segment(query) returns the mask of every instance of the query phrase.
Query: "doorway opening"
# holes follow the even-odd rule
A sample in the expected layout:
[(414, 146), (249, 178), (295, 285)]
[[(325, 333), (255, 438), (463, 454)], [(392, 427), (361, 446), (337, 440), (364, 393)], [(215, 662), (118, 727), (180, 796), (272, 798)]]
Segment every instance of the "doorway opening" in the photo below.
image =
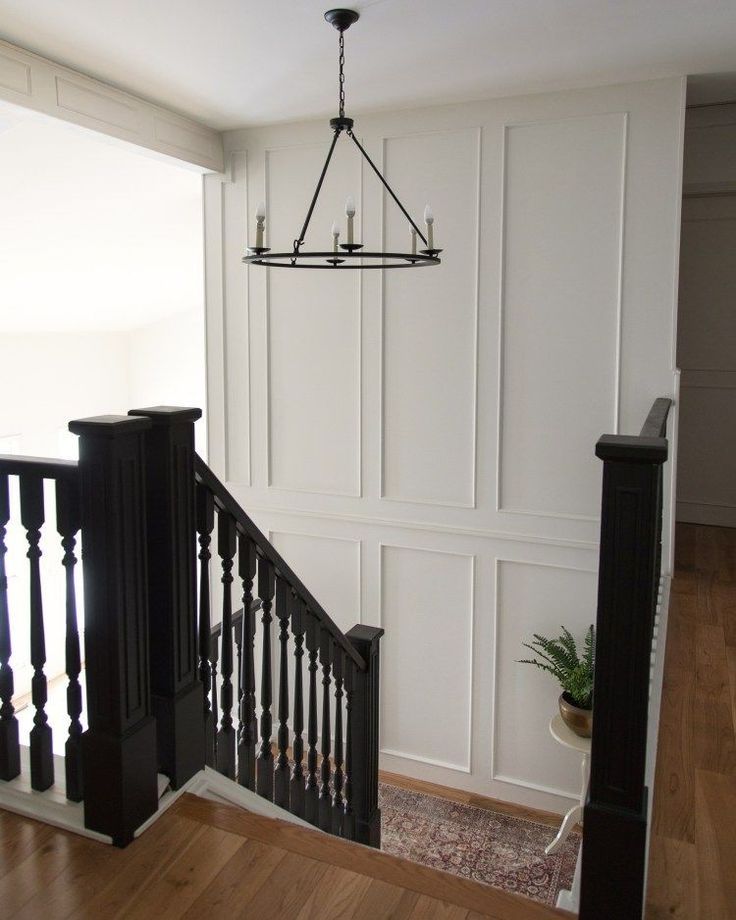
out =
[[(0, 419), (0, 453), (77, 459), (77, 440), (67, 429), (69, 420), (159, 404), (205, 407), (205, 356), (202, 197), (202, 172), (144, 150), (22, 108), (0, 103), (0, 381), (3, 397)], [(53, 483), (46, 481), (45, 516), (40, 545), (47, 658), (45, 670), (50, 683), (65, 672), (65, 634), (63, 550), (56, 528)], [(6, 539), (9, 613), (12, 621), (15, 700), (21, 709), (31, 690), (28, 545), (22, 525), (10, 523)], [(11, 523), (20, 521), (17, 477), (11, 477)], [(76, 567), (79, 626), (83, 628), (82, 566)], [(197, 424), (197, 451), (206, 458), (206, 423)], [(67, 726), (62, 693), (59, 728)], [(63, 749), (65, 731), (55, 733)]]

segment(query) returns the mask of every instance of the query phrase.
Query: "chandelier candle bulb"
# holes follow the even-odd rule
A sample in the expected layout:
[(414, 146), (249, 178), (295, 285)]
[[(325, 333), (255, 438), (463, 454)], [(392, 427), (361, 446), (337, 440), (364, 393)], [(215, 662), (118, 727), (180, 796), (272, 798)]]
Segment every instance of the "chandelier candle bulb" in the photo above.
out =
[(259, 249), (263, 248), (264, 231), (265, 221), (265, 205), (262, 201), (257, 207), (255, 216), (256, 220), (256, 237), (255, 248)]
[(429, 250), (434, 250), (433, 233), (433, 228), (434, 218), (432, 210), (429, 204), (426, 204), (424, 211), (424, 218), (427, 230), (427, 246)]
[(333, 244), (333, 252), (338, 254), (338, 244), (339, 240), (340, 230), (339, 226), (335, 222), (332, 226)]
[(354, 244), (354, 218), (356, 211), (355, 202), (351, 195), (346, 198), (345, 212), (348, 219), (347, 222), (347, 240), (348, 244)]

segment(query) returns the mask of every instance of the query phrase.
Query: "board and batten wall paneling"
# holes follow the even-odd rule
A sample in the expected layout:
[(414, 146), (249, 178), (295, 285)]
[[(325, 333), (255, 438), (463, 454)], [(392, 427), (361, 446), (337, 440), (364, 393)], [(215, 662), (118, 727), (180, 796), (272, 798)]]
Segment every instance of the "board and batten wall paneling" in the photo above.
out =
[[(360, 276), (353, 272), (275, 270), (267, 276), (267, 303), (268, 485), (278, 489), (358, 497), (361, 491), (360, 421), (361, 417), (361, 319)], [(306, 145), (266, 151), (266, 174), (268, 243), (293, 239), (298, 235), (326, 154), (325, 145)], [(345, 237), (344, 205), (349, 193), (359, 202), (361, 177), (359, 162), (346, 154), (351, 153), (344, 145), (336, 151), (306, 237), (305, 249), (330, 250), (332, 246), (331, 224), (337, 220)]]
[(621, 253), (627, 119), (625, 114), (611, 113), (506, 127), (504, 178), (500, 411), (498, 509), (539, 515), (597, 517), (600, 503), (600, 466), (591, 449), (600, 433), (617, 431)]
[(474, 583), (474, 556), (382, 544), (380, 562), (382, 625), (390, 639), (382, 645), (381, 752), (467, 773), (471, 770), (472, 683)]
[[(402, 501), (469, 507), (475, 506), (477, 337), (479, 233), (480, 129), (473, 128), (384, 138), (384, 170), (388, 181), (400, 192), (403, 203), (420, 223), (425, 203), (431, 203), (435, 216), (435, 245), (444, 249), (440, 268), (387, 272), (383, 280), (382, 313), (382, 384), (381, 405), (382, 439), (382, 497)], [(383, 243), (386, 251), (411, 251), (410, 227), (393, 202), (383, 194)]]
[[(360, 116), (355, 124), (361, 141), (419, 222), (426, 201), (434, 207), (441, 267), (392, 272), (303, 272), (245, 266), (247, 302), (235, 270), (227, 282), (224, 324), (210, 299), (212, 338), (234, 339), (231, 311), (249, 311), (250, 343), (228, 342), (228, 361), (249, 361), (251, 484), (233, 468), (229, 486), (244, 508), (275, 535), (277, 546), (343, 628), (354, 625), (359, 591), (362, 623), (383, 626), (381, 762), (385, 769), (530, 806), (565, 811), (579, 787), (579, 762), (548, 737), (558, 691), (552, 680), (514, 663), (531, 632), (557, 632), (562, 622), (581, 634), (594, 617), (601, 465), (594, 457), (595, 441), (606, 431), (635, 432), (654, 398), (675, 392), (673, 342), (681, 175), (682, 80), (665, 80)], [(226, 152), (246, 152), (248, 233), (259, 198), (267, 202), (267, 245), (289, 250), (299, 230), (332, 136), (325, 120), (266, 126), (225, 134)], [(347, 137), (341, 139), (307, 238), (309, 248), (329, 247), (332, 220), (345, 227), (344, 199), (352, 193), (358, 208), (356, 235), (366, 246), (408, 247), (411, 234)], [(232, 463), (246, 452), (242, 400), (243, 366), (238, 407), (231, 403), (227, 433)], [(231, 220), (228, 193), (209, 185), (214, 197), (209, 225), (217, 231), (218, 192), (224, 200), (222, 231), (242, 236), (244, 222)], [(219, 425), (222, 387), (212, 386), (210, 416)], [(497, 609), (494, 560), (502, 561)], [(225, 389), (233, 392), (235, 370), (227, 368)]]
[(549, 720), (556, 713), (552, 698), (561, 692), (552, 677), (530, 665), (517, 663), (521, 659), (534, 657), (521, 643), (531, 641), (533, 633), (554, 637), (560, 635), (562, 623), (580, 638), (590, 624), (595, 622), (597, 579), (595, 572), (563, 566), (496, 559), (496, 618), (494, 736), (492, 775), (495, 780), (577, 798), (580, 787), (580, 756), (561, 747), (549, 733)]

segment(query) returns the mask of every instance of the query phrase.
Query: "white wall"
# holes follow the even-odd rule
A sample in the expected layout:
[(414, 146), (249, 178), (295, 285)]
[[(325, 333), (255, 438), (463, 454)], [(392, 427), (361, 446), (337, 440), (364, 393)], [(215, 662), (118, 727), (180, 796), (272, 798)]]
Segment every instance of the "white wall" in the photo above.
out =
[(734, 306), (736, 286), (736, 104), (689, 109), (686, 123), (685, 166), (677, 356), (682, 373), (677, 520), (736, 527), (736, 477), (733, 466), (736, 444), (736, 317)]
[[(205, 410), (206, 394), (204, 321), (203, 309), (186, 311), (131, 331), (128, 335), (129, 408), (155, 405), (193, 406)], [(206, 421), (204, 417), (195, 426), (196, 449), (202, 456), (206, 456)]]
[[(172, 316), (150, 326), (126, 332), (0, 334), (0, 388), (5, 395), (0, 416), (0, 453), (77, 459), (77, 438), (68, 432), (69, 420), (102, 414), (125, 414), (130, 408), (161, 404), (205, 406), (205, 381), (203, 315), (201, 310)], [(16, 696), (29, 692), (32, 673), (29, 648), (27, 543), (20, 519), (17, 480), (11, 477), (11, 522), (8, 528), (6, 564), (13, 631), (13, 663)], [(46, 675), (52, 677), (64, 671), (64, 572), (60, 563), (63, 553), (56, 530), (54, 485), (45, 483), (45, 522), (42, 532), (42, 580), (47, 656)], [(204, 419), (197, 426), (198, 450), (206, 450), (206, 432)], [(77, 577), (80, 624), (84, 620), (81, 575)]]
[[(280, 126), (226, 134), (227, 175), (205, 179), (205, 213), (210, 461), (342, 626), (358, 621), (384, 626), (381, 767), (497, 797), (549, 808), (565, 808), (578, 791), (579, 765), (547, 732), (559, 690), (544, 675), (514, 663), (532, 632), (555, 633), (563, 622), (579, 635), (594, 620), (601, 468), (592, 451), (602, 432), (637, 433), (652, 399), (674, 391), (674, 320), (681, 169), (683, 82), (664, 81), (376, 115), (356, 121), (363, 142), (415, 216), (431, 200), (443, 266), (416, 271), (326, 274), (244, 268), (239, 262), (246, 245), (246, 219), (260, 198), (267, 201), (268, 246), (288, 249), (297, 234), (330, 139), (326, 122)], [(324, 249), (348, 192), (358, 200), (358, 239), (389, 247), (409, 245), (409, 232), (344, 138), (308, 233), (307, 246)]]

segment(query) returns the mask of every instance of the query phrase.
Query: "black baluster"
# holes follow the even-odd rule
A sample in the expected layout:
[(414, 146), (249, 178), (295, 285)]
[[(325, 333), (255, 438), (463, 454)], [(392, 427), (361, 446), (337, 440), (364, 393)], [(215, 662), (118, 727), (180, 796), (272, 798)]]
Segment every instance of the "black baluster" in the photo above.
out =
[(305, 791), (305, 819), (314, 825), (319, 825), (319, 792), (317, 776), (318, 753), (317, 748), (318, 735), (317, 700), (317, 681), (319, 638), (319, 626), (315, 617), (310, 614), (308, 618), (306, 636), (306, 644), (308, 652), (309, 689), (308, 710), (308, 725), (307, 736), (308, 742), (307, 765), (307, 781)]
[(276, 588), (276, 613), (279, 623), (280, 664), (279, 671), (279, 696), (278, 711), (279, 725), (277, 737), (278, 751), (274, 776), (274, 802), (282, 808), (289, 809), (289, 789), (290, 773), (288, 753), (289, 735), (288, 723), (289, 711), (288, 678), (288, 648), (291, 588), (282, 577), (278, 577)]
[(252, 610), (253, 600), (252, 592), (254, 579), (256, 572), (256, 554), (254, 542), (243, 534), (239, 535), (238, 551), (239, 574), (242, 581), (243, 591), (243, 607), (241, 640), (240, 702), (238, 736), (238, 782), (255, 792), (255, 748), (257, 734), (254, 730), (255, 714), (255, 679), (254, 656), (255, 616)]
[(30, 734), (31, 783), (33, 790), (44, 791), (54, 783), (54, 769), (52, 747), (52, 733), (45, 710), (47, 699), (47, 681), (43, 670), (46, 660), (40, 569), (39, 563), (41, 552), (39, 545), (41, 534), (40, 529), (44, 522), (44, 503), (43, 480), (40, 476), (23, 475), (20, 482), (21, 508), (21, 520), (26, 529), (29, 546), (27, 556), (30, 561), (30, 615), (31, 661), (34, 671), (32, 679), (32, 701), (36, 711), (34, 715), (34, 726)]
[(11, 656), (11, 640), (7, 592), (7, 579), (5, 565), (6, 546), (5, 542), (6, 526), (9, 520), (9, 499), (8, 476), (3, 474), (0, 477), (0, 779), (8, 781), (20, 774), (20, 756), (18, 724), (12, 703), (14, 688), (13, 672), (9, 663)]
[(271, 709), (272, 699), (271, 614), (275, 586), (273, 565), (267, 559), (261, 558), (258, 567), (258, 579), (259, 593), (262, 603), (262, 622), (263, 628), (262, 651), (261, 709), (260, 734), (261, 738), (260, 751), (257, 762), (257, 790), (258, 794), (272, 801), (274, 793), (274, 760), (271, 745), (272, 721)]
[(75, 536), (81, 527), (81, 508), (78, 481), (61, 479), (56, 482), (56, 507), (57, 531), (61, 535), (64, 554), (62, 563), (66, 574), (66, 615), (65, 660), (68, 679), (67, 694), (67, 710), (70, 721), (65, 751), (66, 798), (79, 803), (83, 798), (81, 738), (83, 730), (80, 718), (82, 711), (82, 690), (79, 680), (81, 669), (80, 642), (77, 619), (74, 569), (77, 559), (74, 552), (76, 544)]
[(218, 690), (217, 683), (219, 659), (219, 633), (211, 636), (209, 661), (211, 676), (211, 694), (212, 716), (214, 729), (213, 732), (213, 747), (214, 755), (213, 766), (216, 767), (217, 763), (217, 749), (219, 717), (218, 698)]
[(216, 723), (209, 698), (215, 684), (210, 661), (211, 651), (210, 583), (211, 535), (214, 525), (214, 499), (211, 492), (199, 482), (196, 486), (196, 525), (200, 548), (199, 555), (200, 565), (199, 626), (198, 640), (199, 654), (199, 676), (203, 689), (204, 706), (205, 762), (207, 766), (214, 767), (216, 763), (215, 756), (215, 739)]
[(294, 657), (294, 676), (293, 755), (294, 763), (290, 785), (290, 809), (292, 813), (300, 817), (304, 817), (304, 809), (305, 783), (303, 765), (303, 698), (302, 665), (306, 613), (303, 604), (299, 599), (292, 595), (292, 616), (291, 621), (295, 644)]
[(319, 796), (319, 825), (322, 830), (330, 831), (332, 827), (332, 803), (330, 786), (331, 772), (330, 756), (331, 752), (330, 692), (331, 677), (330, 679), (332, 642), (327, 631), (323, 630), (320, 637), (320, 654), (323, 675), (322, 682), (323, 687), (322, 704), (321, 747), (322, 760), (321, 765), (321, 782)]
[(332, 811), (332, 833), (336, 836), (342, 836), (344, 811), (343, 786), (344, 779), (343, 766), (343, 724), (342, 720), (343, 692), (343, 654), (336, 644), (333, 648), (333, 674), (335, 682), (335, 702), (334, 765)]
[(233, 580), (232, 571), (236, 549), (236, 528), (234, 519), (224, 511), (218, 513), (218, 553), (221, 559), (223, 594), (221, 632), (220, 665), (221, 684), (220, 693), (221, 720), (217, 740), (217, 768), (219, 772), (231, 779), (235, 779), (235, 733), (232, 716), (233, 700), (233, 687), (232, 683), (233, 665), (232, 597), (231, 588)]
[(352, 710), (354, 679), (354, 662), (346, 655), (344, 661), (344, 681), (346, 704), (345, 774), (344, 791), (344, 811), (342, 829), (342, 835), (348, 839), (355, 839), (355, 830), (354, 813), (352, 805), (352, 783), (351, 779), (352, 767), (351, 760), (353, 747), (352, 742)]

